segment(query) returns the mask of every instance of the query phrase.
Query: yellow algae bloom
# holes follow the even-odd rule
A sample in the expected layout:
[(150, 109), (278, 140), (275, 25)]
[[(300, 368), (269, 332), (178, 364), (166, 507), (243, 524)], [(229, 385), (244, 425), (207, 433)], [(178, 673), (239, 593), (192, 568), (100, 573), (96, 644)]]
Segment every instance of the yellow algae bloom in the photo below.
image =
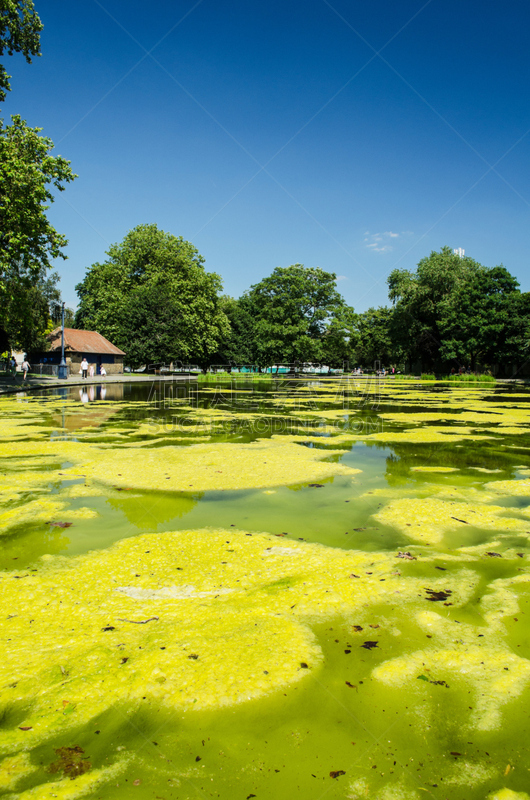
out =
[(4, 792), (9, 789), (13, 789), (18, 781), (25, 777), (37, 768), (31, 764), (29, 753), (23, 752), (3, 759), (0, 763), (0, 791)]
[(440, 473), (449, 473), (459, 471), (458, 468), (445, 467), (441, 466), (416, 466), (411, 468), (411, 472)]
[(396, 443), (404, 442), (411, 443), (451, 443), (461, 440), (480, 440), (492, 438), (484, 435), (474, 436), (471, 428), (448, 426), (428, 426), (409, 429), (402, 431), (384, 431), (364, 436), (359, 437), (365, 439), (383, 442)]
[(262, 440), (249, 444), (222, 443), (193, 445), (184, 448), (162, 447), (151, 450), (142, 450), (141, 454), (134, 450), (105, 451), (77, 466), (77, 471), (93, 479), (112, 485), (168, 491), (204, 491), (209, 490), (263, 488), (281, 485), (290, 485), (319, 480), (337, 475), (356, 475), (360, 470), (329, 461), (322, 461), (331, 456), (342, 455), (343, 451), (308, 448), (294, 443), (275, 440)]
[(74, 778), (66, 777), (62, 779), (42, 784), (10, 796), (14, 800), (48, 800), (48, 798), (57, 798), (57, 800), (76, 800), (89, 794), (120, 774), (126, 766), (126, 760), (122, 759), (111, 766), (92, 770)]
[[(405, 686), (418, 692), (430, 682), (442, 681), (446, 684), (458, 687), (466, 683), (475, 694), (469, 726), (484, 731), (498, 729), (501, 723), (501, 708), (522, 693), (530, 682), (530, 661), (514, 654), (504, 643), (498, 626), (478, 628), (470, 624), (460, 623), (456, 631), (453, 621), (446, 619), (434, 612), (422, 611), (415, 616), (418, 624), (428, 631), (433, 642), (426, 648), (379, 664), (372, 672), (374, 678), (390, 686), (399, 687)], [(476, 638), (479, 630), (482, 635), (482, 643)]]
[(45, 498), (31, 501), (20, 507), (16, 507), (0, 513), (0, 533), (4, 533), (14, 526), (30, 522), (41, 521), (50, 521), (59, 512), (65, 508), (65, 503), (58, 501)]
[(502, 516), (508, 509), (501, 507), (437, 499), (409, 498), (392, 499), (381, 511), (373, 515), (375, 520), (394, 527), (412, 539), (427, 544), (434, 544), (441, 541), (445, 532), (463, 524), (481, 528), (503, 531), (524, 531), (527, 525), (523, 520)]
[(515, 496), (526, 496), (530, 497), (530, 480), (527, 479), (523, 480), (515, 480), (493, 481), (486, 484), (486, 488), (504, 495)]
[[(400, 577), (393, 555), (347, 551), (281, 540), (269, 535), (208, 529), (143, 535), (121, 541), (108, 549), (69, 559), (47, 556), (39, 572), (5, 573), (0, 576), (0, 615), (4, 620), (4, 656), (0, 664), (2, 707), (21, 702), (26, 708), (26, 718), (15, 729), (3, 731), (0, 750), (5, 753), (39, 744), (63, 729), (77, 727), (118, 702), (127, 702), (135, 706), (153, 703), (183, 710), (225, 706), (249, 700), (302, 680), (319, 666), (323, 657), (309, 624), (314, 621), (361, 611), (392, 596), (394, 606), (417, 600), (425, 579)], [(476, 579), (472, 572), (463, 570), (451, 578), (454, 605), (467, 603), (475, 589)], [(430, 580), (433, 588), (445, 587), (446, 578)]]
[(511, 790), (507, 788), (505, 788), (498, 791), (488, 795), (488, 800), (530, 800), (530, 796), (525, 792), (516, 792)]

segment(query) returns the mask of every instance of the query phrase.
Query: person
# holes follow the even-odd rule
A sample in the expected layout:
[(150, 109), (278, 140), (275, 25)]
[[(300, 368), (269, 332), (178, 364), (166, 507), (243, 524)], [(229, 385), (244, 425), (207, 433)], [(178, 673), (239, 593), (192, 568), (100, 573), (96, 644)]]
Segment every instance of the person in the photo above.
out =
[(102, 365), (100, 369), (100, 374), (103, 378), (104, 377), (107, 375), (105, 367)]
[(10, 369), (14, 377), (15, 375), (16, 377), (17, 366), (17, 362), (14, 356), (12, 356), (10, 360)]
[(94, 365), (92, 364), (90, 364), (89, 370), (89, 374), (90, 378), (93, 378), (94, 376)]
[(83, 357), (81, 364), (82, 378), (85, 379), (87, 378), (88, 364), (86, 357)]
[(23, 376), (23, 380), (26, 381), (27, 374), (30, 368), (30, 365), (28, 361), (26, 356), (22, 364)]

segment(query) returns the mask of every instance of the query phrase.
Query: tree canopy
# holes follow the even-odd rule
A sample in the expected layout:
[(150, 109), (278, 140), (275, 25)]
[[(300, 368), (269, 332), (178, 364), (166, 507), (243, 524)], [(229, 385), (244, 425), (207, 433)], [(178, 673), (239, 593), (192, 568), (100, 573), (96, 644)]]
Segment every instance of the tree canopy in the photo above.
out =
[(372, 368), (378, 362), (383, 366), (392, 364), (400, 360), (399, 354), (391, 334), (392, 309), (385, 307), (371, 308), (358, 316), (358, 339), (355, 354), (357, 363)]
[(126, 361), (133, 366), (179, 360), (188, 363), (190, 359), (203, 361), (216, 351), (220, 338), (228, 336), (229, 325), (220, 300), (221, 280), (217, 274), (205, 272), (202, 257), (191, 243), (161, 230), (154, 224), (143, 224), (131, 230), (121, 243), (112, 245), (107, 252), (108, 259), (89, 268), (83, 281), (76, 286), (80, 301), (76, 317), (76, 326), (96, 330), (126, 352)]
[(391, 323), (391, 334), (394, 344), (400, 346), (410, 362), (420, 361), (423, 368), (442, 368), (467, 363), (473, 370), (477, 363), (490, 363), (514, 356), (522, 347), (521, 328), (526, 329), (524, 304), (517, 280), (502, 266), (488, 268), (468, 257), (461, 257), (445, 247), (418, 262), (417, 272), (396, 269), (388, 276), (389, 296), (394, 305)]
[(71, 171), (70, 162), (60, 156), (52, 156), (53, 142), (48, 138), (40, 135), (40, 128), (30, 128), (18, 115), (12, 117), (12, 125), (7, 125), (0, 119), (0, 344), (2, 350), (12, 346), (20, 337), (18, 331), (25, 327), (27, 322), (20, 314), (20, 295), (31, 291), (39, 281), (45, 280), (46, 271), (51, 267), (51, 260), (58, 257), (66, 258), (63, 252), (68, 240), (55, 230), (49, 222), (45, 213), (53, 199), (52, 188), (63, 191), (66, 184), (78, 177)]
[[(22, 53), (28, 63), (31, 63), (31, 56), (40, 56), (40, 33), (43, 26), (35, 10), (33, 0), (0, 0), (0, 57), (6, 52), (10, 56), (16, 53)], [(10, 90), (9, 76), (4, 66), (0, 63), (0, 102), (6, 98), (6, 92)]]
[(250, 288), (248, 292), (240, 299), (238, 308), (232, 310), (231, 317), (234, 321), (235, 337), (232, 344), (245, 342), (244, 353), (246, 358), (235, 358), (240, 361), (250, 361), (264, 367), (279, 362), (310, 361), (320, 361), (330, 354), (342, 360), (346, 353), (351, 326), (353, 309), (349, 308), (336, 288), (336, 275), (318, 268), (307, 268), (299, 263), (285, 268), (277, 267), (272, 274)]

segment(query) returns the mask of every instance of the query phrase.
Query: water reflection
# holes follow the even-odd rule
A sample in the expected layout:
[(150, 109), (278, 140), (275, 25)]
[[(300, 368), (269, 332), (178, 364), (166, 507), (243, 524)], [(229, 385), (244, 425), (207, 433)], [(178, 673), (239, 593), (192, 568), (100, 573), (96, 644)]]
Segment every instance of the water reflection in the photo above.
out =
[(175, 494), (151, 494), (143, 493), (139, 495), (128, 496), (128, 492), (124, 490), (123, 498), (112, 497), (107, 499), (107, 504), (113, 508), (120, 511), (129, 522), (138, 530), (155, 530), (160, 526), (171, 522), (178, 528), (177, 520), (182, 518), (191, 512), (204, 495), (204, 491), (195, 495)]
[(124, 384), (104, 384), (100, 385), (90, 384), (79, 389), (79, 398), (84, 405), (90, 402), (110, 400), (115, 401), (124, 400)]

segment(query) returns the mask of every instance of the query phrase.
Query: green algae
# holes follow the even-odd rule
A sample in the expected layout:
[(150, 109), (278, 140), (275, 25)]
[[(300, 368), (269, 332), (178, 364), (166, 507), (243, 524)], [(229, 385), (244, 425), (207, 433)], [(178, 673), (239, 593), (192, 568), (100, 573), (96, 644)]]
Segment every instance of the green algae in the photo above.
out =
[[(244, 393), (239, 406), (198, 410), (180, 398), (172, 411), (136, 401), (83, 407), (82, 425), (76, 401), (20, 402), (2, 448), (2, 491), (11, 515), (5, 539), (55, 520), (76, 522), (67, 532), (73, 541), (97, 542), (95, 553), (46, 559), (3, 574), (2, 586), (8, 658), (2, 674), (5, 682), (4, 785), (21, 797), (129, 797), (133, 781), (139, 797), (165, 794), (168, 784), (191, 796), (207, 783), (224, 798), (235, 794), (280, 797), (313, 796), (316, 784), (331, 797), (417, 798), (439, 783), (448, 798), (524, 797), (525, 756), (517, 745), (525, 723), (518, 710), (528, 691), (528, 486), (521, 447), (512, 457), (501, 445), (523, 435), (529, 418), (523, 403), (517, 409), (492, 390), (397, 390), (387, 384), (378, 388), (377, 408), (367, 407), (358, 383), (336, 381), (284, 391), (309, 392), (304, 403), (278, 390), (271, 404), (264, 394)], [(57, 781), (43, 775), (26, 753), (45, 750), (44, 764), (53, 764), (56, 748), (84, 748), (94, 766), (90, 773)], [(127, 761), (104, 767), (87, 744), (109, 715), (124, 721)], [(104, 544), (104, 527), (115, 525), (110, 509), (128, 517), (117, 536), (129, 536), (110, 548)], [(127, 724), (153, 724), (149, 758)], [(225, 736), (216, 756), (195, 761), (218, 729)], [(393, 741), (367, 761), (347, 753), (372, 749), (374, 736)], [(167, 518), (165, 533), (138, 535), (145, 510), (148, 531)], [(406, 776), (406, 768), (416, 756), (423, 763), (416, 779)], [(329, 546), (292, 541), (293, 535), (307, 537), (311, 532)], [(160, 713), (166, 714), (167, 733), (154, 733)], [(181, 530), (174, 530), (177, 505), (184, 509)], [(199, 525), (211, 506), (211, 529)], [(171, 767), (158, 755), (162, 740)], [(70, 422), (61, 428), (61, 402)], [(0, 402), (7, 416), (16, 403)], [(267, 718), (265, 746), (259, 730)], [(273, 763), (283, 783), (275, 787)], [(499, 754), (493, 764), (483, 750)], [(334, 713), (317, 700), (323, 694)], [(189, 730), (189, 746), (178, 737)], [(339, 734), (346, 715), (346, 740)], [(129, 784), (116, 777), (125, 769)], [(239, 403), (226, 391), (225, 402)]]

